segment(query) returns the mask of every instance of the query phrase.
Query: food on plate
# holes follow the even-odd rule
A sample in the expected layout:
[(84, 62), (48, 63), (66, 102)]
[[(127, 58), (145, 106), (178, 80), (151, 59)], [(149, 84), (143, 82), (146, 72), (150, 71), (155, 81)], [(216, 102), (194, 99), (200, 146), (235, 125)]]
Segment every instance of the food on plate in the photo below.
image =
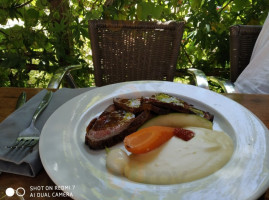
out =
[(114, 149), (109, 151), (107, 155), (106, 164), (107, 169), (114, 174), (122, 175), (133, 181), (152, 184), (172, 184), (193, 181), (209, 175), (213, 173), (225, 165), (230, 158), (233, 152), (233, 143), (230, 137), (224, 132), (212, 130), (214, 117), (211, 113), (198, 109), (184, 101), (168, 94), (161, 93), (146, 97), (141, 97), (132, 99), (122, 98), (114, 98), (112, 104), (96, 118), (91, 121), (86, 130), (85, 142), (91, 149), (101, 149), (112, 146), (124, 140), (125, 149)]
[(118, 98), (114, 98), (113, 101), (114, 105), (119, 108), (120, 108), (129, 112), (136, 113), (138, 113), (142, 111), (141, 104), (141, 98), (131, 99)]
[(104, 149), (105, 147), (109, 147), (116, 144), (124, 139), (124, 137), (135, 131), (149, 118), (150, 114), (147, 110), (140, 113), (136, 116), (132, 113), (128, 112), (124, 110), (118, 110), (114, 105), (110, 105), (99, 117), (92, 120), (88, 126), (86, 130), (85, 143), (92, 149)]
[(167, 94), (161, 93), (157, 93), (159, 94), (152, 95), (151, 97), (147, 97), (143, 98), (143, 104), (149, 104), (158, 107), (160, 107), (167, 110), (168, 113), (173, 112), (185, 113), (194, 114), (202, 117), (212, 122), (213, 122), (214, 116), (210, 113), (196, 108), (192, 105), (176, 97)]
[(170, 127), (158, 126), (151, 126), (153, 127), (148, 127), (140, 130), (129, 135), (125, 137), (124, 142), (125, 147), (129, 152), (137, 154), (145, 153), (150, 151), (158, 147), (162, 144), (166, 142), (172, 137), (174, 136), (174, 134), (175, 128)]
[[(225, 133), (221, 131), (216, 131), (204, 128), (196, 127), (187, 127), (186, 129), (194, 133), (194, 137), (187, 141), (182, 140), (178, 137), (171, 137), (169, 140), (153, 150), (146, 153), (136, 154), (132, 153), (128, 157), (124, 156), (125, 161), (121, 161), (122, 164), (117, 174), (121, 174), (132, 181), (149, 184), (173, 184), (193, 181), (210, 175), (224, 166), (230, 159), (233, 153), (234, 148), (232, 139)], [(110, 151), (107, 156), (107, 167), (110, 172), (111, 170), (110, 166), (113, 166), (113, 161), (118, 162), (116, 158), (111, 159)], [(119, 151), (118, 149), (113, 151)]]
[(174, 136), (175, 136), (185, 141), (188, 141), (192, 139), (195, 135), (196, 134), (192, 131), (187, 129), (181, 128), (175, 128), (174, 132)]
[(178, 128), (159, 126), (151, 126), (153, 127), (149, 127), (141, 129), (129, 135), (124, 138), (124, 144), (126, 149), (130, 152), (136, 154), (140, 154), (149, 152), (163, 144), (168, 141), (171, 137), (176, 136), (180, 138), (185, 141), (187, 141), (193, 138), (195, 134), (191, 131), (183, 128)]
[(129, 158), (127, 154), (124, 150), (120, 149), (114, 149), (110, 151), (109, 152), (109, 156), (107, 156), (106, 163), (106, 168), (110, 170), (113, 174), (120, 175), (124, 175), (123, 172), (124, 172), (124, 168), (127, 164), (129, 162)]
[(182, 113), (168, 113), (170, 114), (160, 115), (159, 115), (151, 119), (150, 119), (142, 125), (139, 129), (140, 129), (152, 126), (158, 126), (177, 127), (183, 127), (190, 126), (201, 127), (205, 128), (212, 129), (213, 123), (210, 121), (204, 118), (197, 115)]
[[(136, 131), (146, 122), (151, 119), (154, 121), (158, 119), (151, 118), (161, 115), (172, 113), (185, 113), (184, 120), (182, 115), (181, 117), (175, 114), (175, 119), (171, 119), (171, 115), (167, 115), (165, 119), (171, 126), (180, 127), (189, 125), (189, 120), (193, 120), (191, 124), (194, 126), (200, 126), (208, 128), (212, 127), (212, 123), (214, 116), (208, 112), (200, 110), (180, 99), (170, 95), (162, 93), (158, 93), (148, 97), (141, 97), (132, 99), (116, 98), (113, 99), (113, 104), (103, 111), (101, 115), (91, 120), (86, 130), (85, 143), (92, 149), (103, 149), (106, 147), (110, 147), (122, 141), (128, 135)], [(176, 125), (179, 121), (183, 121), (177, 125)]]
[(134, 99), (114, 98), (113, 101), (114, 105), (117, 107), (133, 113), (136, 113), (145, 110), (149, 110), (154, 113), (159, 115), (166, 114), (173, 112), (186, 113), (198, 115), (212, 122), (214, 117), (212, 114), (196, 108), (192, 105), (178, 98), (168, 94), (162, 93), (158, 93), (148, 97), (141, 97)]

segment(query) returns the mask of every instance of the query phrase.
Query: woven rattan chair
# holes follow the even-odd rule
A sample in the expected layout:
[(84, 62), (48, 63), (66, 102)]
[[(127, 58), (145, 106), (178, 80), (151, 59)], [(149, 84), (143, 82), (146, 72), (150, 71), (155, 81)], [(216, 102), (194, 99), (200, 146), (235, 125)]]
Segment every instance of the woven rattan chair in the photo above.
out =
[(184, 23), (180, 22), (161, 23), (155, 22), (123, 21), (113, 21), (93, 20), (89, 22), (89, 29), (92, 51), (95, 81), (96, 86), (101, 86), (121, 82), (139, 80), (162, 80), (173, 81), (176, 68), (183, 31)]
[(235, 92), (233, 84), (241, 73), (247, 66), (249, 64), (253, 49), (256, 41), (262, 28), (262, 26), (250, 25), (235, 25), (230, 27), (230, 80), (226, 80), (214, 77), (208, 77), (209, 80), (214, 82), (219, 85), (223, 88), (224, 92), (230, 93)]
[(230, 28), (230, 62), (231, 67), (230, 78), (232, 82), (235, 82), (237, 78), (246, 67), (249, 64), (252, 53), (255, 43), (262, 28), (262, 26), (246, 25), (236, 25), (231, 27)]
[[(145, 80), (152, 79), (172, 81), (174, 73), (177, 54), (170, 54), (170, 58), (169, 67), (159, 71), (159, 65), (155, 64), (157, 60), (146, 59), (152, 55), (155, 49), (161, 50), (156, 46), (152, 46), (150, 51), (145, 54), (146, 50), (142, 46), (135, 51), (133, 46), (135, 40), (129, 38), (134, 38), (134, 34), (130, 35), (133, 37), (127, 37), (127, 34), (122, 33), (123, 38), (127, 38), (128, 39), (117, 42), (113, 42), (112, 34), (111, 37), (100, 36), (99, 42), (93, 42), (98, 35), (102, 32), (109, 32), (107, 26), (104, 21), (91, 21), (89, 26), (91, 35), (93, 48), (93, 57), (94, 63), (98, 66), (95, 72), (96, 81), (96, 85), (99, 86), (112, 83), (133, 80)], [(222, 87), (225, 92), (230, 93), (235, 92), (233, 83), (239, 75), (249, 63), (254, 45), (263, 26), (240, 25), (230, 26), (230, 61), (231, 65), (230, 76), (230, 81), (215, 77), (207, 77), (208, 80), (214, 82)], [(63, 77), (66, 76), (72, 88), (76, 86), (69, 72), (71, 70), (80, 68), (79, 64), (74, 66), (69, 66), (63, 69), (59, 69), (57, 73), (53, 77), (49, 85), (50, 88), (58, 88)], [(189, 69), (187, 72), (193, 76), (198, 86), (208, 88), (208, 84), (202, 71), (195, 69)], [(176, 23), (174, 22), (169, 24), (158, 24), (158, 26), (169, 28), (178, 24), (178, 32), (174, 31), (174, 35), (178, 33), (177, 38), (178, 45), (175, 51), (179, 51), (179, 47), (183, 29), (183, 22)], [(123, 31), (125, 26), (123, 21), (117, 22), (110, 22), (109, 27), (115, 32), (119, 32)], [(157, 27), (157, 23), (142, 22), (127, 22), (128, 26), (133, 26), (133, 29), (137, 29), (138, 24), (143, 25), (145, 30), (148, 24), (152, 24), (150, 25), (152, 32), (153, 26)], [(106, 46), (102, 46), (102, 40), (107, 37)], [(138, 59), (139, 67), (135, 67), (135, 58), (139, 58)], [(115, 66), (113, 58), (117, 59), (119, 65)], [(118, 48), (120, 45), (125, 47), (124, 52), (122, 49)], [(127, 52), (129, 52), (128, 56), (120, 56)], [(152, 41), (151, 43), (155, 42), (156, 39), (149, 37)], [(104, 65), (109, 68), (106, 73)], [(145, 45), (146, 41), (142, 40), (142, 45)], [(104, 54), (105, 58), (103, 60), (101, 54)], [(149, 71), (150, 67), (155, 69)], [(143, 68), (148, 69), (149, 70), (140, 70)], [(116, 75), (115, 79), (111, 77)], [(161, 32), (162, 28), (157, 31)], [(133, 50), (129, 50), (132, 46)], [(164, 55), (160, 53), (160, 57)], [(128, 66), (130, 62), (132, 65)], [(114, 66), (111, 68), (108, 66)], [(145, 53), (140, 53), (140, 51)]]
[[(173, 81), (177, 63), (184, 26), (184, 22), (164, 22), (166, 23), (154, 22), (128, 21), (117, 21), (91, 20), (89, 23), (89, 32), (91, 43), (95, 82), (96, 86), (101, 86), (125, 81), (144, 80), (160, 80)], [(62, 78), (64, 73), (71, 77), (67, 71), (72, 70), (74, 66), (58, 71), (60, 71), (59, 75), (54, 75), (55, 79), (50, 82), (49, 87), (55, 88), (59, 87), (59, 83)]]

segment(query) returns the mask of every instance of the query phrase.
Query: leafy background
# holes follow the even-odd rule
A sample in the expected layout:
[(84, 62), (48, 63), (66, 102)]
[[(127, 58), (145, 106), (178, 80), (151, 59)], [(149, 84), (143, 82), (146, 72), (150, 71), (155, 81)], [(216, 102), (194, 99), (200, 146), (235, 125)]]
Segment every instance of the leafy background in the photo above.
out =
[[(207, 75), (215, 75), (229, 78), (229, 26), (236, 24), (250, 24), (254, 25), (263, 24), (269, 10), (269, 0), (172, 0), (168, 1), (160, 0), (27, 0), (0, 0), (0, 87), (46, 87), (51, 76), (58, 68), (72, 64), (83, 64), (83, 70), (72, 72), (79, 86), (86, 87), (94, 85), (92, 73), (92, 68), (90, 42), (88, 35), (88, 20), (95, 19), (108, 19), (121, 20), (164, 21), (173, 20), (186, 22), (177, 69), (185, 69), (191, 67), (203, 70)], [(15, 20), (18, 22), (15, 26), (10, 20)]]

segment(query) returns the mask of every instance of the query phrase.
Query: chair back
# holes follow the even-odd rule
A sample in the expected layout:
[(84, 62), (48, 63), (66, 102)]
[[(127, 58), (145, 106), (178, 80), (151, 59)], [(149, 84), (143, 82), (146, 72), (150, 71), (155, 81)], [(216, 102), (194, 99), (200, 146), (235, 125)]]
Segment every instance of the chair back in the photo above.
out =
[(255, 43), (262, 28), (262, 26), (256, 25), (235, 25), (230, 27), (230, 63), (231, 69), (230, 74), (230, 78), (232, 82), (235, 82), (237, 78), (246, 67), (249, 64), (252, 53)]
[(168, 22), (164, 23), (156, 22), (126, 21), (89, 20), (89, 33), (91, 42), (95, 81), (96, 86), (101, 86), (125, 81), (144, 80), (160, 80), (173, 81), (180, 49), (180, 45), (184, 28), (184, 22)]

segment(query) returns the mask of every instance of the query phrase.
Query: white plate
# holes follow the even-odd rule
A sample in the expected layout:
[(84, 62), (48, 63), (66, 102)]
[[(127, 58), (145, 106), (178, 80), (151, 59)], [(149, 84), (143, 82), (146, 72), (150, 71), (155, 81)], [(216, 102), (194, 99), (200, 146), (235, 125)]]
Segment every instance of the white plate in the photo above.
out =
[[(45, 169), (53, 181), (59, 186), (64, 186), (66, 192), (72, 193), (73, 198), (77, 200), (103, 200), (108, 199), (112, 200), (121, 199), (158, 199), (162, 200), (195, 199), (230, 199), (232, 200), (255, 199), (262, 195), (269, 186), (269, 160), (268, 130), (255, 115), (239, 104), (221, 95), (211, 91), (192, 86), (169, 82), (149, 81), (133, 82), (116, 84), (98, 88), (94, 90), (84, 93), (72, 99), (56, 110), (48, 120), (43, 128), (39, 146), (41, 159)], [(143, 184), (130, 181), (126, 178), (112, 175), (105, 169), (105, 150), (92, 151), (84, 144), (85, 130), (90, 120), (104, 110), (105, 107), (112, 103), (112, 97), (133, 97), (148, 96), (158, 92), (164, 92), (178, 97), (194, 105), (199, 108), (209, 111), (215, 115), (214, 124), (214, 129), (218, 130), (222, 130), (228, 133), (234, 141), (235, 149), (234, 153), (231, 159), (224, 167), (213, 174), (204, 178), (188, 183), (169, 185), (157, 185)]]

